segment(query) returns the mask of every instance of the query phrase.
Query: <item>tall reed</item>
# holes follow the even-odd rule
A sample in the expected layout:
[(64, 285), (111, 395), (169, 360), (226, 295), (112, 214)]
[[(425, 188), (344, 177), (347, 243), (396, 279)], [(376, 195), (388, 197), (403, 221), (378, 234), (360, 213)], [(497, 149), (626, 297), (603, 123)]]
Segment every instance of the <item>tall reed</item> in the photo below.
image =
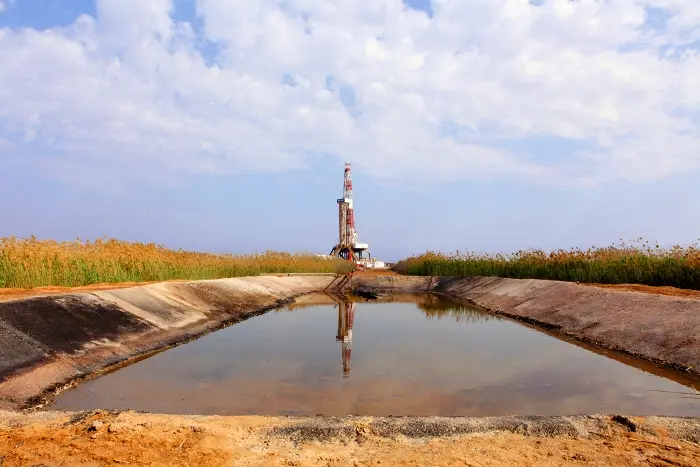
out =
[(0, 287), (31, 288), (41, 286), (79, 286), (98, 283), (134, 282), (168, 280), (173, 279), (208, 279), (254, 275), (262, 273), (279, 273), (346, 272), (353, 268), (347, 261), (328, 259), (310, 254), (292, 254), (272, 251), (249, 255), (211, 254), (168, 249), (161, 245), (125, 242), (112, 239), (101, 239), (93, 242), (77, 240), (73, 242), (40, 241), (33, 237), (25, 239), (10, 238), (0, 238)]
[(632, 242), (601, 248), (594, 247), (584, 250), (578, 248), (548, 252), (540, 250), (525, 250), (510, 254), (488, 254), (462, 253), (446, 254), (430, 252), (401, 261), (393, 267), (397, 272), (413, 275), (448, 276), (489, 276), (513, 278), (528, 278), (608, 284), (642, 284), (654, 286), (670, 286), (700, 290), (700, 248), (696, 243), (688, 247), (675, 246), (666, 250), (657, 245), (652, 246), (647, 242), (639, 239)]

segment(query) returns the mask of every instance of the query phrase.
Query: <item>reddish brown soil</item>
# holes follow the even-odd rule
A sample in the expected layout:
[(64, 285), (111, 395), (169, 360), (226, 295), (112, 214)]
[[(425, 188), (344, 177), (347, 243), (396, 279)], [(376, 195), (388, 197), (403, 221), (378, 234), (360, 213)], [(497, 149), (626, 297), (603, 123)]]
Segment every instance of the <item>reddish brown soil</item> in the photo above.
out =
[(50, 286), (31, 288), (0, 288), (0, 301), (7, 301), (36, 296), (53, 295), (104, 290), (118, 289), (138, 286), (152, 284), (158, 282), (181, 282), (177, 280), (171, 281), (130, 282), (114, 283), (101, 283), (75, 287)]
[[(689, 439), (687, 427), (680, 435), (672, 424), (644, 425), (644, 420), (634, 420), (644, 428), (634, 433), (604, 418), (594, 428), (582, 426), (583, 435), (517, 433), (507, 429), (486, 429), (455, 436), (437, 433), (407, 433), (395, 435), (378, 432), (370, 418), (348, 420), (340, 431), (328, 430), (329, 423), (321, 419), (308, 422), (302, 430), (288, 429), (297, 422), (289, 419), (270, 417), (193, 417), (126, 413), (118, 414), (100, 413), (71, 419), (71, 414), (36, 414), (30, 421), (17, 419), (22, 416), (0, 411), (0, 462), (4, 466), (114, 465), (185, 466), (199, 465), (348, 466), (419, 465), (442, 466), (557, 466), (561, 465), (616, 466), (700, 466), (700, 446)], [(586, 425), (586, 421), (572, 419), (573, 425)]]
[(650, 286), (638, 284), (583, 284), (586, 285), (616, 290), (640, 292), (650, 294), (684, 297), (700, 298), (700, 291), (687, 289), (683, 289), (667, 286)]

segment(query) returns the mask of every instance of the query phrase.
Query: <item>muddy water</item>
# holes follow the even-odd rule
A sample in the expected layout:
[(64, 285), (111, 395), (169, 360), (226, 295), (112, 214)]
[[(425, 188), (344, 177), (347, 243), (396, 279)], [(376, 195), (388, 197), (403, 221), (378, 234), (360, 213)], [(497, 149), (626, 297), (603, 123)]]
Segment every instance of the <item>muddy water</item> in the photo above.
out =
[(613, 413), (700, 416), (700, 398), (693, 397), (693, 389), (660, 375), (661, 370), (624, 358), (569, 343), (521, 324), (485, 312), (423, 295), (411, 303), (387, 303), (365, 302), (300, 307), (270, 312), (162, 353), (83, 384), (58, 396), (53, 409), (76, 410), (99, 408), (128, 409), (165, 413), (315, 415), (475, 415)]

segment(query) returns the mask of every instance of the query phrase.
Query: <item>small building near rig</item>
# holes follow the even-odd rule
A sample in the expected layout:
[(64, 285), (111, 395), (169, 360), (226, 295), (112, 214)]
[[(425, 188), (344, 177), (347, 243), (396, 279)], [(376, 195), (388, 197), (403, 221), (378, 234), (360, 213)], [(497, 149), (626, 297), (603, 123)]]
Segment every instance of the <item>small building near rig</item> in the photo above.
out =
[(367, 243), (361, 243), (355, 227), (353, 200), (353, 194), (351, 170), (350, 164), (345, 164), (344, 177), (343, 197), (337, 200), (339, 216), (338, 222), (339, 228), (339, 241), (332, 249), (330, 256), (342, 258), (353, 262), (358, 265), (366, 267), (383, 267), (384, 263), (373, 260)]

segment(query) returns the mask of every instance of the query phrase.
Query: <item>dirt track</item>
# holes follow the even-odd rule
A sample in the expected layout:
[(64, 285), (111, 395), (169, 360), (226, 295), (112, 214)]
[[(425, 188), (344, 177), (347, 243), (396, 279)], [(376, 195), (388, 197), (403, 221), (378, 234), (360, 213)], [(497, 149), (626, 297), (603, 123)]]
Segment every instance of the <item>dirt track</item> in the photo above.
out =
[(700, 465), (700, 420), (655, 418), (612, 419), (608, 417), (515, 417), (482, 419), (349, 417), (341, 419), (313, 418), (164, 416), (150, 414), (95, 412), (76, 414), (41, 412), (25, 416), (16, 413), (0, 411), (0, 463), (3, 467), (19, 465), (189, 465), (372, 466), (382, 465), (549, 466), (562, 465), (633, 466), (687, 466)]

